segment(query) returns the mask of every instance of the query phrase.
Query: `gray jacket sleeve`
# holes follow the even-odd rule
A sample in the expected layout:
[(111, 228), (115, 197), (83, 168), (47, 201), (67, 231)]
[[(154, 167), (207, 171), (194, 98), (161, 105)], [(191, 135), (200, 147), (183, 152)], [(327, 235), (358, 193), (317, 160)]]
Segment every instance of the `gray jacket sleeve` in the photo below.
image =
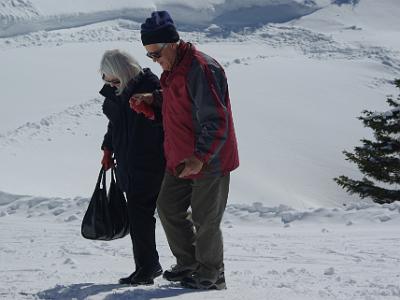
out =
[(207, 57), (210, 61), (208, 67), (210, 71), (207, 76), (207, 72), (195, 58), (188, 75), (187, 86), (189, 94), (193, 103), (192, 115), (195, 129), (195, 155), (206, 164), (215, 157), (219, 152), (227, 138), (228, 128), (228, 113), (225, 101), (225, 97), (227, 92), (227, 83), (225, 75), (221, 67), (211, 58)]

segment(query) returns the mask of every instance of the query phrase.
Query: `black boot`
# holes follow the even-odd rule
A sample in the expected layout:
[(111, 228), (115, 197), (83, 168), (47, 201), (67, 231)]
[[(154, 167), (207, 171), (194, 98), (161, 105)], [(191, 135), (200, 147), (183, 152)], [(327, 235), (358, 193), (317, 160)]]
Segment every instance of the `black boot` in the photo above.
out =
[(119, 280), (119, 284), (131, 284), (132, 279), (138, 271), (139, 270), (135, 270), (132, 274), (127, 277), (120, 278)]
[(154, 284), (154, 278), (160, 276), (163, 272), (161, 265), (158, 262), (157, 264), (149, 268), (140, 268), (131, 279), (131, 280), (130, 284), (135, 286), (138, 285), (150, 285)]
[(170, 268), (170, 269), (165, 271), (163, 275), (164, 279), (169, 280), (167, 281), (177, 282), (181, 281), (184, 278), (189, 276), (193, 273), (194, 273), (196, 268), (184, 266), (175, 265)]
[(206, 278), (202, 278), (199, 274), (195, 273), (194, 273), (190, 276), (186, 277), (182, 279), (181, 284), (184, 288), (185, 287), (193, 289), (197, 289), (212, 290), (210, 289), (222, 290), (227, 288), (226, 285), (224, 273), (225, 272), (221, 272), (216, 279), (212, 280)]

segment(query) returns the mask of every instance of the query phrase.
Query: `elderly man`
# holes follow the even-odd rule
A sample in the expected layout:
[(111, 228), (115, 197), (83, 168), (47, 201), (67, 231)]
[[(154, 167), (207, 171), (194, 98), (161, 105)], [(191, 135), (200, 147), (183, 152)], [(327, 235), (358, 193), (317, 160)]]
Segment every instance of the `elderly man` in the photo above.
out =
[(162, 66), (161, 84), (162, 90), (152, 95), (141, 95), (131, 101), (132, 109), (140, 101), (154, 105), (161, 104), (164, 130), (164, 147), (167, 164), (165, 175), (157, 202), (157, 210), (166, 234), (171, 250), (178, 263), (162, 275), (169, 281), (180, 281), (184, 287), (203, 289), (225, 289), (222, 234), (220, 225), (227, 202), (229, 188), (230, 172), (238, 167), (239, 161), (226, 76), (222, 67), (216, 60), (198, 50), (191, 44), (180, 39), (170, 15), (165, 11), (156, 11), (141, 25), (141, 40), (147, 52), (147, 56)]

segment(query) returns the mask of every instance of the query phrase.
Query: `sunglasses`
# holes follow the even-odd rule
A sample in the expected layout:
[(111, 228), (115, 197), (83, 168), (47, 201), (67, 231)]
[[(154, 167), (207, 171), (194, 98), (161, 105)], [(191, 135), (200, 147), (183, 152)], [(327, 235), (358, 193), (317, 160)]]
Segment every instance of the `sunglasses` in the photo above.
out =
[(105, 78), (105, 74), (103, 74), (102, 77), (102, 79), (105, 83), (112, 84), (116, 85), (121, 83), (119, 79), (107, 80)]
[(152, 59), (158, 59), (162, 56), (161, 54), (163, 50), (167, 44), (168, 43), (164, 43), (158, 51), (151, 52), (147, 52), (146, 55), (148, 57)]

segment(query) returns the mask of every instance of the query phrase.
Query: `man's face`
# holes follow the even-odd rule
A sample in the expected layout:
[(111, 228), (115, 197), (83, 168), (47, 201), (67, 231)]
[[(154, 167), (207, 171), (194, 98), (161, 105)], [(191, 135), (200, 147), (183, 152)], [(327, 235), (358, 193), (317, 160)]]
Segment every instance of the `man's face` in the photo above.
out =
[(152, 44), (144, 46), (147, 52), (147, 56), (149, 57), (155, 62), (159, 63), (161, 67), (164, 71), (171, 71), (176, 59), (177, 51), (177, 44), (173, 43), (169, 43), (161, 44), (163, 43), (159, 44)]

